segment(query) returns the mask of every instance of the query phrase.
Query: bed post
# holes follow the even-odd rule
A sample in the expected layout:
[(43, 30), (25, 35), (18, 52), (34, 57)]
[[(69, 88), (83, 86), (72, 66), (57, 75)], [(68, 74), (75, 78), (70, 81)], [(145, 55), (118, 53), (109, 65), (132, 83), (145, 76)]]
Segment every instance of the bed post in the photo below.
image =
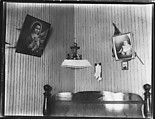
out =
[(143, 87), (145, 91), (144, 96), (144, 114), (146, 118), (150, 118), (151, 116), (151, 105), (150, 102), (151, 104), (150, 97), (151, 93), (149, 92), (151, 88), (151, 85), (149, 84), (145, 84)]
[(49, 85), (44, 85), (44, 91), (45, 89), (44, 97), (43, 110), (43, 115), (45, 116), (49, 116), (50, 108), (50, 104), (49, 100), (50, 102), (51, 93), (50, 93), (52, 89), (53, 88)]

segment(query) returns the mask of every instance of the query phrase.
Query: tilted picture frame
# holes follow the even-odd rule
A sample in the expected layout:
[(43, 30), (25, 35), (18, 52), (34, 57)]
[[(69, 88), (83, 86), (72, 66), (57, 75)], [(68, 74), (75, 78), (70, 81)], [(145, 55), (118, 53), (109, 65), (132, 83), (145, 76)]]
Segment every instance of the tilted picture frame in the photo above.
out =
[(130, 32), (128, 33), (126, 33), (113, 36), (112, 39), (113, 48), (116, 61), (120, 61), (118, 60), (125, 61), (130, 60), (135, 58), (135, 54), (133, 46), (133, 42), (132, 39), (133, 41), (133, 36), (131, 35), (134, 35)]
[(21, 30), (17, 44), (16, 53), (20, 53), (34, 56), (41, 57), (41, 54), (42, 56), (44, 50), (47, 43), (47, 36), (50, 28), (50, 24), (46, 22), (32, 16), (28, 15), (27, 15), (25, 19), (24, 23)]

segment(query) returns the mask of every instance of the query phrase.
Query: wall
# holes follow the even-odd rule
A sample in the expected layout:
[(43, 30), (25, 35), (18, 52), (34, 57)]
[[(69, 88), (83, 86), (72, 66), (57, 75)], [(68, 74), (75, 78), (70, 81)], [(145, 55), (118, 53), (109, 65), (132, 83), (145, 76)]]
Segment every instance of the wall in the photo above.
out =
[[(6, 44), (5, 51), (5, 115), (27, 115), (31, 116), (42, 115), (43, 97), (44, 92), (43, 87), (46, 84), (50, 84), (53, 88), (53, 93), (64, 91), (70, 91), (74, 92), (86, 90), (105, 90), (117, 92), (132, 92), (137, 93), (143, 96), (143, 84), (147, 83), (151, 83), (151, 28), (152, 24), (151, 19), (151, 9), (150, 5), (133, 5), (134, 6), (126, 5), (102, 5), (97, 4), (93, 5), (89, 4), (72, 5), (70, 4), (66, 5), (46, 4), (39, 4), (6, 3), (6, 41), (14, 45), (18, 39), (20, 32), (15, 28), (21, 28), (23, 24), (26, 14), (29, 14), (45, 21), (51, 24), (50, 38), (42, 57), (40, 58), (22, 54), (15, 53), (15, 49), (9, 49)], [(121, 62), (115, 60), (112, 56), (111, 47), (112, 49), (112, 37), (114, 33), (114, 29), (112, 25), (113, 21), (116, 25), (123, 33), (127, 32), (131, 32), (135, 35), (133, 37), (135, 50), (144, 63), (143, 66), (137, 58), (129, 62), (129, 70), (121, 70)], [(81, 47), (78, 53), (83, 55), (83, 59), (88, 59), (93, 66), (94, 66), (94, 63), (101, 62), (103, 68), (102, 73), (103, 79), (99, 83), (94, 77), (94, 67), (83, 69), (74, 70), (60, 67), (61, 64), (66, 55), (70, 51), (69, 47), (73, 44), (74, 37), (76, 37), (78, 45)]]
[(74, 23), (74, 19), (73, 15), (74, 13), (72, 5), (58, 5), (42, 4), (6, 3), (6, 42), (11, 43), (13, 47), (13, 45), (17, 42), (20, 32), (19, 30), (16, 30), (16, 28), (21, 28), (25, 19), (26, 15), (28, 14), (45, 21), (51, 24), (51, 28), (50, 33), (49, 40), (43, 54), (41, 58), (28, 55), (21, 54), (19, 53), (15, 53), (15, 49), (8, 48), (6, 44), (5, 53), (5, 115), (42, 115), (43, 99), (43, 95), (44, 91), (43, 86), (46, 84), (50, 84), (53, 88), (53, 93), (59, 92), (63, 90), (64, 91), (74, 91), (74, 71), (70, 69), (67, 69), (60, 67), (63, 60), (66, 56), (66, 53), (69, 52), (69, 48), (73, 43)]
[[(114, 4), (112, 5), (108, 4), (102, 5), (98, 4), (92, 5), (86, 4), (84, 5), (75, 5), (75, 30), (78, 41), (77, 41), (82, 48), (82, 52), (84, 58), (88, 59), (93, 66), (93, 69), (87, 69), (77, 70), (75, 74), (76, 74), (76, 91), (91, 90), (99, 90), (103, 91), (104, 90), (116, 92), (131, 92), (140, 94), (142, 97), (144, 92), (143, 87), (144, 83), (151, 83), (151, 38), (152, 40), (151, 33), (152, 29), (151, 6), (149, 5), (120, 5)], [(121, 70), (121, 62), (115, 60), (112, 56), (112, 37), (114, 34), (114, 28), (112, 24), (113, 23), (117, 24), (116, 25), (122, 33), (133, 32), (133, 42), (134, 48), (138, 55), (144, 63), (144, 65), (139, 61), (137, 57), (133, 60), (129, 61), (129, 70)], [(94, 77), (94, 64), (99, 62), (103, 63), (102, 64), (102, 81), (97, 81)]]

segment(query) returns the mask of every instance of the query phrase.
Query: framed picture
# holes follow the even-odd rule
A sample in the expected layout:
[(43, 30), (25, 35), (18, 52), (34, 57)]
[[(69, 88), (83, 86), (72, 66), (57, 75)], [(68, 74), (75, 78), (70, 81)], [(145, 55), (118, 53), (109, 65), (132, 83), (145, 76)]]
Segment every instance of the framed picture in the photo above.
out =
[(122, 71), (123, 70), (128, 70), (129, 69), (128, 66), (128, 61), (125, 61), (121, 62)]
[(26, 17), (20, 33), (19, 38), (17, 43), (16, 52), (19, 53), (35, 56), (41, 57), (41, 55), (42, 55), (45, 48), (47, 42), (47, 38), (50, 27), (50, 24), (46, 22), (32, 16), (28, 15)]
[(112, 37), (113, 47), (115, 58), (117, 60), (124, 60), (122, 61), (130, 60), (136, 57), (135, 56), (135, 55), (133, 47), (132, 37), (132, 33), (128, 32), (130, 33), (119, 34), (121, 35), (116, 35)]

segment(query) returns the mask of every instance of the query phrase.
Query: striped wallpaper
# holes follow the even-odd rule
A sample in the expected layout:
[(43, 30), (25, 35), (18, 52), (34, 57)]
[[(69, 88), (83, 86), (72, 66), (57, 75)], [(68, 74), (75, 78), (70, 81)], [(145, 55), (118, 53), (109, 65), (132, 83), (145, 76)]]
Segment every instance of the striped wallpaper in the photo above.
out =
[[(89, 60), (93, 66), (93, 69), (76, 70), (76, 81), (75, 79), (76, 87), (76, 91), (89, 90), (105, 90), (117, 92), (123, 91), (124, 92), (130, 92), (137, 93), (143, 96), (143, 84), (147, 83), (151, 83), (151, 34), (152, 30), (151, 6), (149, 5), (127, 5), (107, 4), (103, 5), (97, 4), (93, 5), (86, 4), (82, 5), (75, 5), (75, 29), (77, 36), (78, 41), (77, 41), (82, 48), (82, 53), (84, 58), (89, 59)], [(133, 32), (133, 42), (134, 48), (138, 55), (144, 63), (143, 66), (137, 57), (133, 60), (129, 61), (129, 70), (121, 70), (121, 62), (115, 60), (112, 56), (112, 37), (114, 34), (114, 28), (112, 24), (113, 23), (117, 24), (116, 25), (122, 33)], [(102, 81), (97, 81), (94, 77), (94, 63), (99, 63), (102, 62)]]
[(19, 53), (15, 53), (15, 49), (9, 49), (6, 44), (5, 53), (5, 111), (5, 115), (33, 115), (35, 116), (42, 115), (43, 101), (43, 95), (44, 91), (43, 87), (46, 83), (53, 87), (53, 93), (64, 91), (74, 91), (74, 71), (70, 69), (67, 69), (60, 67), (63, 60), (66, 56), (66, 53), (70, 52), (69, 47), (73, 44), (74, 32), (74, 28), (73, 5), (69, 5), (43, 4), (14, 3), (6, 3), (6, 42), (10, 43), (14, 46), (17, 41), (20, 33), (16, 28), (21, 28), (23, 24), (25, 18), (27, 14), (35, 17), (45, 21), (51, 24), (50, 36), (47, 45), (41, 58), (28, 55), (21, 54)]
[[(44, 94), (43, 86), (46, 84), (52, 85), (53, 89), (52, 93), (55, 93), (63, 91), (67, 91), (76, 92), (86, 90), (106, 90), (116, 92), (130, 92), (137, 93), (143, 96), (143, 86), (146, 82), (151, 84), (151, 36), (152, 32), (151, 28), (152, 26), (151, 5), (134, 5), (102, 4), (65, 4), (43, 3), (10, 3), (6, 3), (6, 36), (5, 40), (13, 45), (15, 45), (19, 38), (20, 31), (15, 29), (22, 27), (25, 17), (28, 14), (50, 23), (51, 25), (50, 35), (48, 43), (41, 58), (31, 56), (18, 53), (15, 53), (15, 49), (11, 49), (5, 46), (5, 115), (42, 116), (43, 98), (43, 92)], [(115, 60), (112, 56), (112, 37), (114, 33), (114, 29), (112, 25), (113, 21), (122, 33), (131, 32), (134, 34), (133, 38), (135, 50), (144, 63), (143, 66), (138, 59), (139, 58), (129, 61), (129, 70), (121, 70), (121, 62)], [(93, 67), (84, 69), (77, 69), (77, 70), (66, 68), (62, 68), (61, 65), (62, 61), (66, 58), (66, 54), (71, 52), (70, 47), (74, 41), (74, 37), (76, 38), (77, 42), (80, 47), (79, 54), (82, 54), (83, 58), (89, 60)], [(99, 83), (94, 77), (94, 64), (99, 62), (102, 62), (102, 79)]]

